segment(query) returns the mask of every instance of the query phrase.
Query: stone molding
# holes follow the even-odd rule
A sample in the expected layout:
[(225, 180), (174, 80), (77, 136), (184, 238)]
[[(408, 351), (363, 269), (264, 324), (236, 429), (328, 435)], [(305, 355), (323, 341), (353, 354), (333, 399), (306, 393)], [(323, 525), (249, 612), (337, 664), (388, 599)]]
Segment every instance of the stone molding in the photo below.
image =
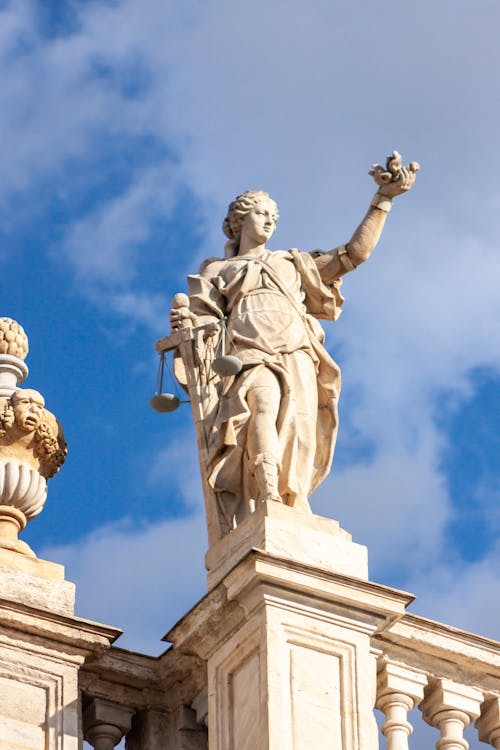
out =
[(110, 644), (124, 631), (119, 629), (74, 616), (59, 614), (36, 608), (6, 599), (0, 598), (0, 638), (2, 633), (8, 631), (16, 633), (16, 637), (28, 643), (33, 643), (33, 636), (37, 636), (47, 649), (63, 644), (68, 654), (80, 655), (85, 657), (91, 654), (97, 654), (109, 648)]
[(124, 650), (117, 647), (113, 647), (84, 665), (80, 673), (80, 685), (84, 695), (105, 700), (112, 698), (117, 705), (129, 706), (133, 705), (137, 711), (148, 709), (157, 710), (170, 710), (184, 704), (189, 705), (206, 685), (206, 667), (203, 661), (193, 655), (182, 654), (170, 648), (157, 658)]
[[(176, 643), (183, 642), (190, 653), (196, 653), (202, 658), (208, 658), (222, 630), (229, 632), (240, 625), (254, 608), (261, 605), (263, 591), (269, 602), (275, 586), (294, 595), (291, 607), (298, 608), (307, 607), (307, 596), (317, 597), (325, 611), (325, 617), (341, 620), (346, 610), (352, 607), (363, 614), (356, 627), (362, 632), (371, 633), (404, 614), (405, 607), (414, 599), (413, 595), (379, 584), (327, 571), (256, 550), (251, 550), (239, 565), (164, 636), (164, 640)], [(200, 637), (198, 627), (200, 616), (210, 624)]]
[(372, 640), (374, 646), (382, 651), (390, 660), (433, 675), (437, 675), (460, 681), (473, 685), (479, 681), (482, 688), (493, 692), (498, 691), (500, 676), (500, 645), (497, 641), (413, 614), (406, 613), (402, 617), (385, 629), (377, 632)]

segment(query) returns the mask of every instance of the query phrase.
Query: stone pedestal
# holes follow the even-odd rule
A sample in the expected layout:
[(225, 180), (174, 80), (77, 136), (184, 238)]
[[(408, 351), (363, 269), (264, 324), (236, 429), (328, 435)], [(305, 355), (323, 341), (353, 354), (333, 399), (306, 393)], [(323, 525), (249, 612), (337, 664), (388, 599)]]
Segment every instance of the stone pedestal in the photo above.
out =
[[(378, 737), (373, 711), (376, 686), (376, 658), (370, 647), (370, 635), (402, 615), (413, 596), (366, 580), (366, 553), (330, 520), (312, 517), (304, 528), (301, 516), (277, 505), (248, 520), (247, 535), (243, 525), (220, 543), (228, 547), (219, 559), (207, 557), (214, 565), (209, 572), (209, 582), (221, 578), (203, 600), (165, 637), (180, 651), (197, 654), (207, 661), (209, 750), (332, 750), (362, 750), (377, 747)], [(258, 538), (265, 549), (251, 548), (251, 538)], [(294, 546), (294, 538), (302, 537), (305, 544)], [(274, 544), (280, 554), (269, 551)], [(335, 573), (335, 565), (345, 570)]]
[(297, 560), (328, 571), (342, 573), (363, 579), (368, 579), (368, 567), (367, 548), (352, 541), (351, 535), (340, 527), (337, 521), (309, 513), (299, 513), (294, 509), (276, 502), (266, 502), (259, 505), (257, 509), (236, 528), (213, 545), (206, 554), (206, 567), (208, 571), (208, 586), (209, 590), (222, 580), (227, 573), (252, 549), (258, 549), (292, 561)]
[(0, 750), (78, 750), (81, 746), (80, 707), (78, 684), (78, 670), (89, 655), (98, 653), (109, 646), (121, 631), (74, 617), (74, 584), (64, 580), (64, 569), (61, 565), (31, 558), (14, 551), (0, 548)]

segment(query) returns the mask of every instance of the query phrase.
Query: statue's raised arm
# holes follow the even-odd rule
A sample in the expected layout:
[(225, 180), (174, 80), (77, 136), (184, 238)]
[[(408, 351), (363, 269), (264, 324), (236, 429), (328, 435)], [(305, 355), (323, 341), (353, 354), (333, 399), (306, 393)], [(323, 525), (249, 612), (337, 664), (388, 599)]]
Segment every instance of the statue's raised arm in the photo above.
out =
[[(260, 502), (281, 502), (304, 512), (310, 512), (309, 496), (330, 471), (338, 424), (337, 408), (340, 389), (340, 370), (324, 347), (324, 333), (317, 319), (337, 320), (343, 301), (339, 288), (342, 277), (369, 257), (379, 238), (393, 198), (411, 189), (418, 166), (415, 162), (404, 168), (399, 154), (395, 151), (387, 160), (385, 169), (376, 164), (370, 172), (379, 186), (366, 215), (348, 243), (330, 251), (307, 253), (296, 249), (269, 251), (265, 245), (274, 233), (279, 216), (277, 205), (265, 191), (253, 190), (239, 195), (230, 205), (222, 228), (228, 239), (224, 258), (205, 261), (198, 275), (189, 276), (189, 305), (176, 305), (170, 314), (173, 332), (189, 327), (190, 350), (180, 348), (184, 371), (198, 367), (198, 374), (191, 373), (191, 382), (200, 386), (189, 390), (197, 427), (209, 529), (210, 544), (239, 524)], [(225, 360), (232, 360), (227, 372), (219, 366), (212, 367), (214, 358), (219, 362), (222, 348)], [(192, 402), (198, 391), (206, 408)]]
[(317, 262), (323, 280), (335, 279), (354, 269), (368, 259), (379, 240), (387, 215), (391, 209), (393, 199), (411, 189), (415, 181), (416, 175), (420, 168), (418, 162), (411, 162), (406, 168), (402, 163), (402, 156), (395, 150), (387, 159), (385, 168), (378, 164), (374, 164), (369, 172), (379, 187), (372, 200), (367, 213), (347, 244), (319, 256)]

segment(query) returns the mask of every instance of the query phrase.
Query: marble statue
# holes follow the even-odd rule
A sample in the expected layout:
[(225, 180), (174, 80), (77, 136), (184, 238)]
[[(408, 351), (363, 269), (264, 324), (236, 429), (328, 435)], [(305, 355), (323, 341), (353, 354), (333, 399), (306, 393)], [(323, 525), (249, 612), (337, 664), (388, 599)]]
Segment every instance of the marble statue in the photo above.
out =
[(28, 352), (28, 340), (22, 327), (15, 320), (0, 317), (0, 549), (6, 548), (34, 558), (34, 554), (25, 542), (18, 539), (17, 535), (29, 521), (42, 511), (47, 497), (47, 485), (46, 480), (54, 476), (65, 461), (67, 448), (62, 427), (54, 415), (46, 409), (44, 397), (36, 390), (17, 387), (28, 376), (28, 369), (24, 361)]
[[(279, 216), (276, 202), (263, 190), (249, 190), (232, 201), (222, 227), (227, 239), (224, 258), (204, 261), (198, 275), (189, 276), (189, 297), (176, 295), (171, 312), (172, 336), (157, 343), (158, 351), (176, 348), (175, 374), (190, 395), (197, 428), (210, 536), (216, 539), (239, 524), (262, 501), (276, 501), (310, 513), (309, 496), (328, 474), (332, 460), (338, 425), (337, 407), (341, 381), (339, 368), (324, 347), (324, 333), (317, 319), (337, 320), (344, 300), (340, 291), (343, 276), (367, 260), (377, 243), (394, 198), (412, 188), (419, 165), (414, 162), (404, 167), (399, 153), (393, 152), (384, 166), (374, 165), (371, 174), (379, 187), (366, 214), (348, 243), (329, 251), (302, 252), (296, 249), (271, 251), (265, 246), (274, 233)], [(222, 348), (236, 368), (228, 374), (212, 366)]]

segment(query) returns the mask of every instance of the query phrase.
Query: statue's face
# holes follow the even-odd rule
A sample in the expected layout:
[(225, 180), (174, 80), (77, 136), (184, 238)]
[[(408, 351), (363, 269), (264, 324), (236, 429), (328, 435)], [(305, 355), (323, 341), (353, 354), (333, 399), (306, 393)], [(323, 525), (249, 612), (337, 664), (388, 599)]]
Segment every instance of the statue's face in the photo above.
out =
[(15, 420), (18, 427), (25, 432), (31, 432), (38, 428), (43, 419), (44, 403), (39, 395), (32, 391), (21, 394), (17, 393), (12, 396), (12, 403)]
[(241, 232), (241, 238), (245, 235), (250, 240), (259, 244), (265, 243), (274, 233), (276, 226), (278, 212), (275, 202), (269, 198), (262, 198), (252, 207), (243, 220)]

